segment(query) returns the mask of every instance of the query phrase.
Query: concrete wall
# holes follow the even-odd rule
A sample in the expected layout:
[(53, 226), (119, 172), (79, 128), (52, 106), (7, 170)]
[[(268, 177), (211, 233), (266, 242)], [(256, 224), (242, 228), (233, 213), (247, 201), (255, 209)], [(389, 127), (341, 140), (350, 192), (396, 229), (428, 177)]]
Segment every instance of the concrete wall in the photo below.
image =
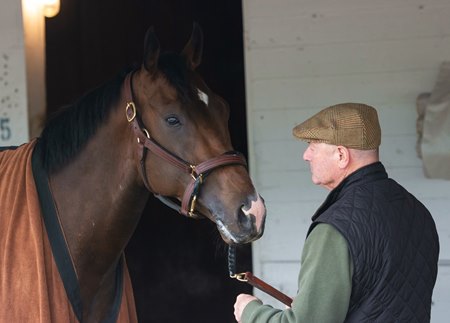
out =
[[(260, 192), (267, 201), (268, 217), (265, 236), (254, 244), (254, 273), (291, 295), (296, 293), (300, 254), (311, 216), (329, 192), (311, 183), (309, 169), (301, 157), (306, 145), (292, 138), (291, 128), (327, 105), (350, 101), (363, 102), (377, 107), (383, 132), (381, 157), (390, 175), (422, 201), (433, 214), (440, 234), (441, 250), (438, 282), (435, 289), (432, 322), (446, 322), (450, 313), (450, 181), (426, 179), (423, 174), (421, 161), (416, 155), (416, 99), (419, 94), (433, 89), (441, 62), (450, 59), (450, 2), (446, 0), (340, 0), (243, 0), (244, 18), (249, 156), (252, 174)], [(281, 305), (258, 293), (265, 300), (277, 306)]]

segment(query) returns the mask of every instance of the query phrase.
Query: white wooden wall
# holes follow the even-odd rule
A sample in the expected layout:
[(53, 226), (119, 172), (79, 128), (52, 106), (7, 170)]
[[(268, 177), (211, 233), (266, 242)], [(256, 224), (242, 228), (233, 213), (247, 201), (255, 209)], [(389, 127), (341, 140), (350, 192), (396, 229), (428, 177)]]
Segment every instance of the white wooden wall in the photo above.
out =
[[(296, 141), (291, 134), (292, 127), (329, 105), (350, 101), (363, 102), (377, 107), (383, 132), (381, 151), (381, 157), (391, 177), (397, 180), (423, 202), (433, 214), (439, 230), (441, 247), (439, 275), (433, 298), (432, 322), (449, 322), (450, 311), (450, 181), (425, 179), (420, 161), (415, 152), (416, 97), (421, 93), (433, 89), (441, 61), (450, 60), (450, 0), (243, 0), (244, 20), (247, 104), (250, 165), (253, 178), (267, 204), (268, 214), (265, 236), (253, 245), (254, 261), (254, 273), (291, 295), (296, 293), (300, 254), (311, 217), (329, 192), (311, 183), (309, 169), (301, 157), (306, 144)], [(260, 297), (276, 306), (282, 305), (257, 292)]]
[(0, 146), (16, 145), (28, 140), (29, 133), (28, 128), (28, 121), (27, 98), (24, 37), (24, 33), (22, 21), (22, 15), (21, 2), (16, 0), (3, 0), (0, 4)]
[(31, 0), (0, 0), (0, 146), (19, 145), (40, 134), (45, 119), (46, 107), (45, 82), (45, 22), (43, 14), (41, 1)]

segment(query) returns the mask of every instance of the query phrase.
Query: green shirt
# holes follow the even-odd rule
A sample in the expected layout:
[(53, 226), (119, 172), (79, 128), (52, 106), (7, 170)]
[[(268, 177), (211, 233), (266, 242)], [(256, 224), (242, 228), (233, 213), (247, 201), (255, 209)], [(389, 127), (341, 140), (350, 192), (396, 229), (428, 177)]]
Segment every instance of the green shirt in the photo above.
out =
[(347, 313), (351, 294), (353, 266), (345, 238), (331, 225), (322, 223), (316, 226), (306, 239), (302, 254), (300, 271), (298, 281), (298, 293), (293, 302), (291, 308), (283, 310), (275, 309), (268, 305), (264, 305), (259, 301), (252, 301), (244, 309), (241, 320), (242, 323), (273, 323), (277, 322), (284, 323), (292, 322), (305, 323), (326, 323), (343, 322)]

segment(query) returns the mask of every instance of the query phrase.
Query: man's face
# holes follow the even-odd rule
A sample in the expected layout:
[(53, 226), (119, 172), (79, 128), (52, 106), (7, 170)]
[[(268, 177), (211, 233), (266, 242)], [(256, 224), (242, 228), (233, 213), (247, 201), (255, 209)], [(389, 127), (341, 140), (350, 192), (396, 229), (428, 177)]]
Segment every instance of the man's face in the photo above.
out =
[(331, 190), (338, 185), (341, 179), (341, 170), (338, 166), (339, 157), (339, 153), (336, 146), (323, 143), (315, 143), (311, 142), (308, 146), (303, 155), (303, 159), (308, 162), (309, 162), (312, 175), (312, 182), (317, 185), (319, 185)]

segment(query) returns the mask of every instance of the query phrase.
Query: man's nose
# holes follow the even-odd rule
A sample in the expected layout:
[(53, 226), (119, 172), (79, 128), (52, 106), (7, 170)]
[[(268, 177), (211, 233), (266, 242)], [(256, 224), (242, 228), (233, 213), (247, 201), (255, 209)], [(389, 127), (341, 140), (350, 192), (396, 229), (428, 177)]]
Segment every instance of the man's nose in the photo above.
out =
[(307, 148), (304, 152), (302, 158), (303, 156), (303, 160), (305, 161), (309, 161), (309, 148)]

